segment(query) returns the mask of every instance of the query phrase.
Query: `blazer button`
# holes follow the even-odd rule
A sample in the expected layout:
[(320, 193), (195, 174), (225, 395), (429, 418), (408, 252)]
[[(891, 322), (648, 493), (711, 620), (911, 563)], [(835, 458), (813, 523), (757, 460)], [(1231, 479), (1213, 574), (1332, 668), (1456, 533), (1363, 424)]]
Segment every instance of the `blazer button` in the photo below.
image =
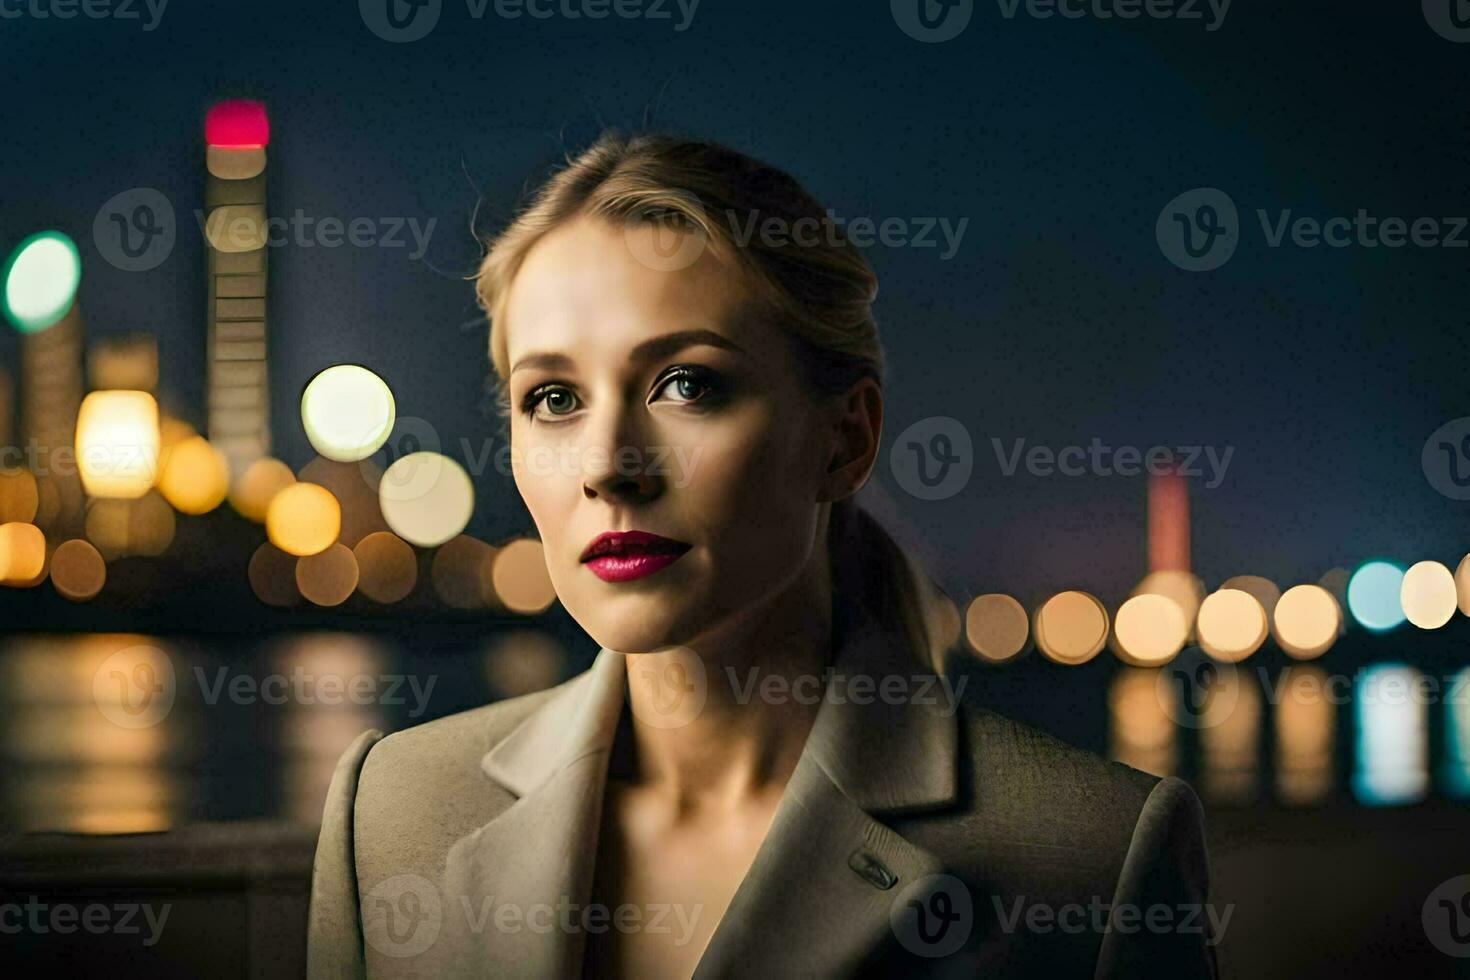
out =
[(888, 890), (896, 884), (898, 877), (875, 857), (860, 848), (850, 855), (848, 863), (850, 868), (870, 883), (881, 890)]

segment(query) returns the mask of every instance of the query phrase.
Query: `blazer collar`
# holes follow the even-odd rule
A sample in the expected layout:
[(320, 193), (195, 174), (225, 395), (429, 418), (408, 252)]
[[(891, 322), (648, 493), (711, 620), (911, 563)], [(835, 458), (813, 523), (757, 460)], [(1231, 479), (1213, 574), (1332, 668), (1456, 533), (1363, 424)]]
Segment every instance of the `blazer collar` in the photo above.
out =
[[(944, 702), (943, 689), (919, 664), (910, 662), (896, 633), (881, 627), (866, 607), (839, 600), (834, 611), (835, 651), (831, 676), (835, 682), (820, 706), (804, 751), (853, 803), (871, 813), (914, 812), (951, 805), (956, 796), (957, 721)], [(626, 672), (623, 654), (602, 647), (591, 668), (557, 688), (547, 700), (482, 758), (482, 771), (519, 797), (528, 796), (546, 783), (555, 772), (586, 756), (611, 750), (626, 692)], [(910, 699), (881, 698), (876, 687), (884, 677), (902, 677)], [(874, 683), (852, 684), (853, 678), (872, 678)], [(711, 676), (711, 684), (727, 680)]]
[[(763, 843), (710, 941), (694, 975), (701, 978), (765, 972), (850, 973), (891, 935), (889, 921), (894, 902), (912, 881), (942, 869), (934, 856), (875, 819), (876, 815), (926, 811), (951, 805), (956, 799), (957, 720), (931, 688), (934, 703), (876, 697), (883, 676), (903, 676), (912, 695), (926, 673), (867, 611), (840, 601), (834, 611), (835, 651), (830, 692), (854, 696), (824, 696), (807, 741)], [(625, 697), (626, 672), (622, 654), (603, 647), (589, 670), (563, 685), (482, 759), (482, 771), (520, 798), (473, 834), (454, 844), (447, 861), (445, 890), (469, 908), (484, 908), (486, 896), (497, 904), (586, 904), (591, 892), (608, 759)], [(458, 965), (474, 973), (579, 976), (585, 938), (579, 931), (499, 932), (482, 918), (477, 934), (449, 944)], [(874, 678), (866, 698), (845, 686), (858, 675)]]

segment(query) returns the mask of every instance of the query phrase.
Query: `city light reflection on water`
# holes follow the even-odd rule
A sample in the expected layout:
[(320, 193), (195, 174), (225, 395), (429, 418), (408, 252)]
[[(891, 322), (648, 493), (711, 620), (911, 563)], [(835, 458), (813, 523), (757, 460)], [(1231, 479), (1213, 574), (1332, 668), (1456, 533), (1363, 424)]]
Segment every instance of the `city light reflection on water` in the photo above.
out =
[[(295, 632), (223, 641), (218, 637), (163, 637), (126, 633), (14, 635), (0, 641), (0, 813), (9, 829), (108, 833), (155, 832), (198, 820), (273, 819), (315, 823), (339, 754), (367, 729), (394, 731), (495, 700), (543, 689), (574, 675), (591, 661), (588, 648), (575, 656), (549, 631), (527, 628), (462, 631), (427, 639), (338, 631)], [(1089, 686), (1104, 712), (1106, 732), (1096, 734), (1111, 756), (1145, 771), (1188, 777), (1211, 807), (1409, 804), (1434, 794), (1465, 800), (1470, 789), (1470, 668), (1448, 676), (1438, 694), (1414, 695), (1423, 673), (1403, 665), (1375, 664), (1334, 675), (1319, 664), (1288, 663), (1278, 668), (1218, 665), (1197, 672), (1195, 690), (1168, 683), (1167, 668), (1098, 664)]]
[(339, 754), (366, 729), (397, 730), (444, 714), (553, 685), (577, 670), (557, 640), (537, 630), (519, 630), (488, 637), (470, 636), (422, 653), (397, 648), (392, 641), (349, 632), (309, 632), (223, 644), (217, 638), (183, 639), (117, 633), (9, 637), (0, 644), (0, 812), (8, 829), (89, 833), (133, 833), (165, 830), (191, 821), (270, 818), (316, 823)]

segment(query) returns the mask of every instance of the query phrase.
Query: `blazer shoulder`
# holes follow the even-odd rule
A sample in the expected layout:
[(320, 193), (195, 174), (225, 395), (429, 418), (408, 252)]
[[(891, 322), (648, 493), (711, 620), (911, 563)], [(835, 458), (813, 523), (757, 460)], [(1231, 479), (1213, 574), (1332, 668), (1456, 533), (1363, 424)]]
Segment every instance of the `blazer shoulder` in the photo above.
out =
[(514, 802), (515, 797), (481, 770), (482, 757), (558, 691), (556, 687), (450, 715), (390, 734), (372, 744), (362, 762), (353, 804), (357, 873), (367, 883), (408, 870), (428, 877), (442, 869), (444, 857), (453, 842), (483, 825)]
[(1193, 791), (1180, 779), (1165, 779), (1104, 758), (1030, 726), (984, 709), (964, 708), (961, 713), (960, 748), (961, 784), (966, 788), (968, 820), (1013, 841), (1095, 869), (1110, 880), (1117, 875), (1147, 803), (1164, 782), (1169, 784), (1163, 792), (1171, 803), (1181, 795), (1193, 798)]

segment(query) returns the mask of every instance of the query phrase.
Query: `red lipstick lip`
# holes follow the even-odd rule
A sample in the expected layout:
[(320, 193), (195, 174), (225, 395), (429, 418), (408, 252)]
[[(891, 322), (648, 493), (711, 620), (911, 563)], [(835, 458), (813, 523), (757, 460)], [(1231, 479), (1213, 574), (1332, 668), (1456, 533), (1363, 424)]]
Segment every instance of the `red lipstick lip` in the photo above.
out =
[(644, 531), (631, 530), (623, 532), (608, 531), (599, 535), (588, 544), (582, 553), (579, 560), (586, 563), (598, 558), (606, 557), (624, 560), (639, 558), (677, 558), (691, 548), (689, 544)]

